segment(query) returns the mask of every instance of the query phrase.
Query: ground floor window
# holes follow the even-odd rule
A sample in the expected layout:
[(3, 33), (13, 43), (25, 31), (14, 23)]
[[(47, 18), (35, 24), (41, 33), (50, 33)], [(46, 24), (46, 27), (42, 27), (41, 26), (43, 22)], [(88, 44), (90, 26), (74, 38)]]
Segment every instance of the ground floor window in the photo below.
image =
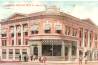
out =
[(6, 59), (6, 49), (2, 49), (2, 59)]
[(13, 49), (9, 49), (9, 59), (12, 59), (13, 57)]
[(15, 49), (15, 59), (19, 59), (20, 51), (19, 49)]
[(22, 54), (23, 56), (27, 55), (27, 49), (22, 49)]
[(72, 41), (72, 46), (71, 44), (72, 48), (72, 56), (76, 56), (77, 48), (76, 42), (74, 41)]
[(42, 55), (45, 56), (61, 56), (61, 45), (42, 45)]

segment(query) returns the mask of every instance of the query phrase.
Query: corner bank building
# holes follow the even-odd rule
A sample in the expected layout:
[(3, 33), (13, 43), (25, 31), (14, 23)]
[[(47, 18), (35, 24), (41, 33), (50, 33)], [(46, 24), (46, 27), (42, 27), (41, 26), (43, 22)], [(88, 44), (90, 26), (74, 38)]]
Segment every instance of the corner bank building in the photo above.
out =
[(50, 6), (52, 7), (47, 7), (45, 11), (38, 12), (29, 14), (24, 14), (16, 13), (10, 17), (5, 20), (1, 21), (0, 24), (0, 60), (3, 61), (18, 61), (19, 59), (19, 55), (23, 56), (21, 58), (22, 60), (25, 55), (28, 55), (29, 58), (32, 55), (37, 55), (38, 57), (42, 56), (46, 56), (47, 58), (47, 60), (51, 60), (70, 61), (76, 61), (79, 57), (80, 56), (84, 57), (86, 55), (88, 60), (92, 61), (93, 60), (98, 60), (98, 26), (94, 25), (90, 19), (80, 19), (65, 13), (60, 11), (59, 9), (54, 6)]

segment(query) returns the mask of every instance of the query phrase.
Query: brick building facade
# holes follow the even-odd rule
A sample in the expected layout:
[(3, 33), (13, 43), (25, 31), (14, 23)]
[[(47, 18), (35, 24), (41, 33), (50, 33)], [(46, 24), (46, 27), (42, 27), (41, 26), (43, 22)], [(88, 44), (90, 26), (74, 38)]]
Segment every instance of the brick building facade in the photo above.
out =
[(47, 7), (45, 11), (43, 11), (35, 13), (27, 14), (23, 14), (17, 13), (13, 15), (7, 19), (3, 21), (1, 21), (0, 26), (0, 59), (3, 61), (15, 61), (19, 60), (19, 55), (23, 56), (21, 58), (23, 61), (23, 57), (26, 55), (28, 55), (29, 58), (32, 55), (37, 55), (38, 57), (42, 56), (46, 56), (48, 60), (58, 60), (73, 61), (78, 59), (81, 54), (84, 58), (84, 56), (87, 55), (88, 60), (97, 60), (98, 56), (98, 28), (95, 24), (94, 25), (90, 19), (84, 19), (86, 20), (79, 19), (75, 17), (60, 11), (60, 10), (55, 7)]

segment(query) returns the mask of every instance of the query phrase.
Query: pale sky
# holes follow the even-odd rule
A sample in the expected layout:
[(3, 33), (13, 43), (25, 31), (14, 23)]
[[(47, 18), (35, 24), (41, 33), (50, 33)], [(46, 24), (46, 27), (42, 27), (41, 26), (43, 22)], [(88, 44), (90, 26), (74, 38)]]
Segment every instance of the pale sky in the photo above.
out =
[[(64, 12), (72, 15), (78, 18), (84, 19), (86, 18), (90, 18), (97, 26), (98, 24), (98, 0), (92, 0), (94, 1), (90, 0), (85, 0), (87, 1), (83, 0), (85, 1), (81, 0), (57, 0), (59, 1), (53, 0), (0, 0), (0, 20), (3, 19), (5, 19), (12, 15), (12, 14), (17, 13), (22, 13), (27, 14), (35, 12), (43, 11), (45, 10), (45, 6), (43, 5), (54, 5), (58, 7), (59, 9), (60, 7), (60, 10)], [(28, 6), (25, 4), (29, 4)]]

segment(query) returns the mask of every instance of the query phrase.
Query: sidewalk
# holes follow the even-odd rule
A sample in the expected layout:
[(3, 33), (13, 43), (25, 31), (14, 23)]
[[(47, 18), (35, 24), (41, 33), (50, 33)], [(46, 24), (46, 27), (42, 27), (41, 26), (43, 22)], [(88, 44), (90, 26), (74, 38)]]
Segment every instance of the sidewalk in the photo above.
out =
[[(80, 62), (78, 61), (46, 61), (46, 63), (52, 63), (65, 64), (76, 64)], [(88, 63), (98, 63), (98, 61), (88, 61)], [(38, 61), (30, 61), (30, 63), (41, 63)], [(84, 63), (85, 63), (85, 61), (81, 61)], [(29, 63), (29, 62), (28, 61), (28, 63)]]

